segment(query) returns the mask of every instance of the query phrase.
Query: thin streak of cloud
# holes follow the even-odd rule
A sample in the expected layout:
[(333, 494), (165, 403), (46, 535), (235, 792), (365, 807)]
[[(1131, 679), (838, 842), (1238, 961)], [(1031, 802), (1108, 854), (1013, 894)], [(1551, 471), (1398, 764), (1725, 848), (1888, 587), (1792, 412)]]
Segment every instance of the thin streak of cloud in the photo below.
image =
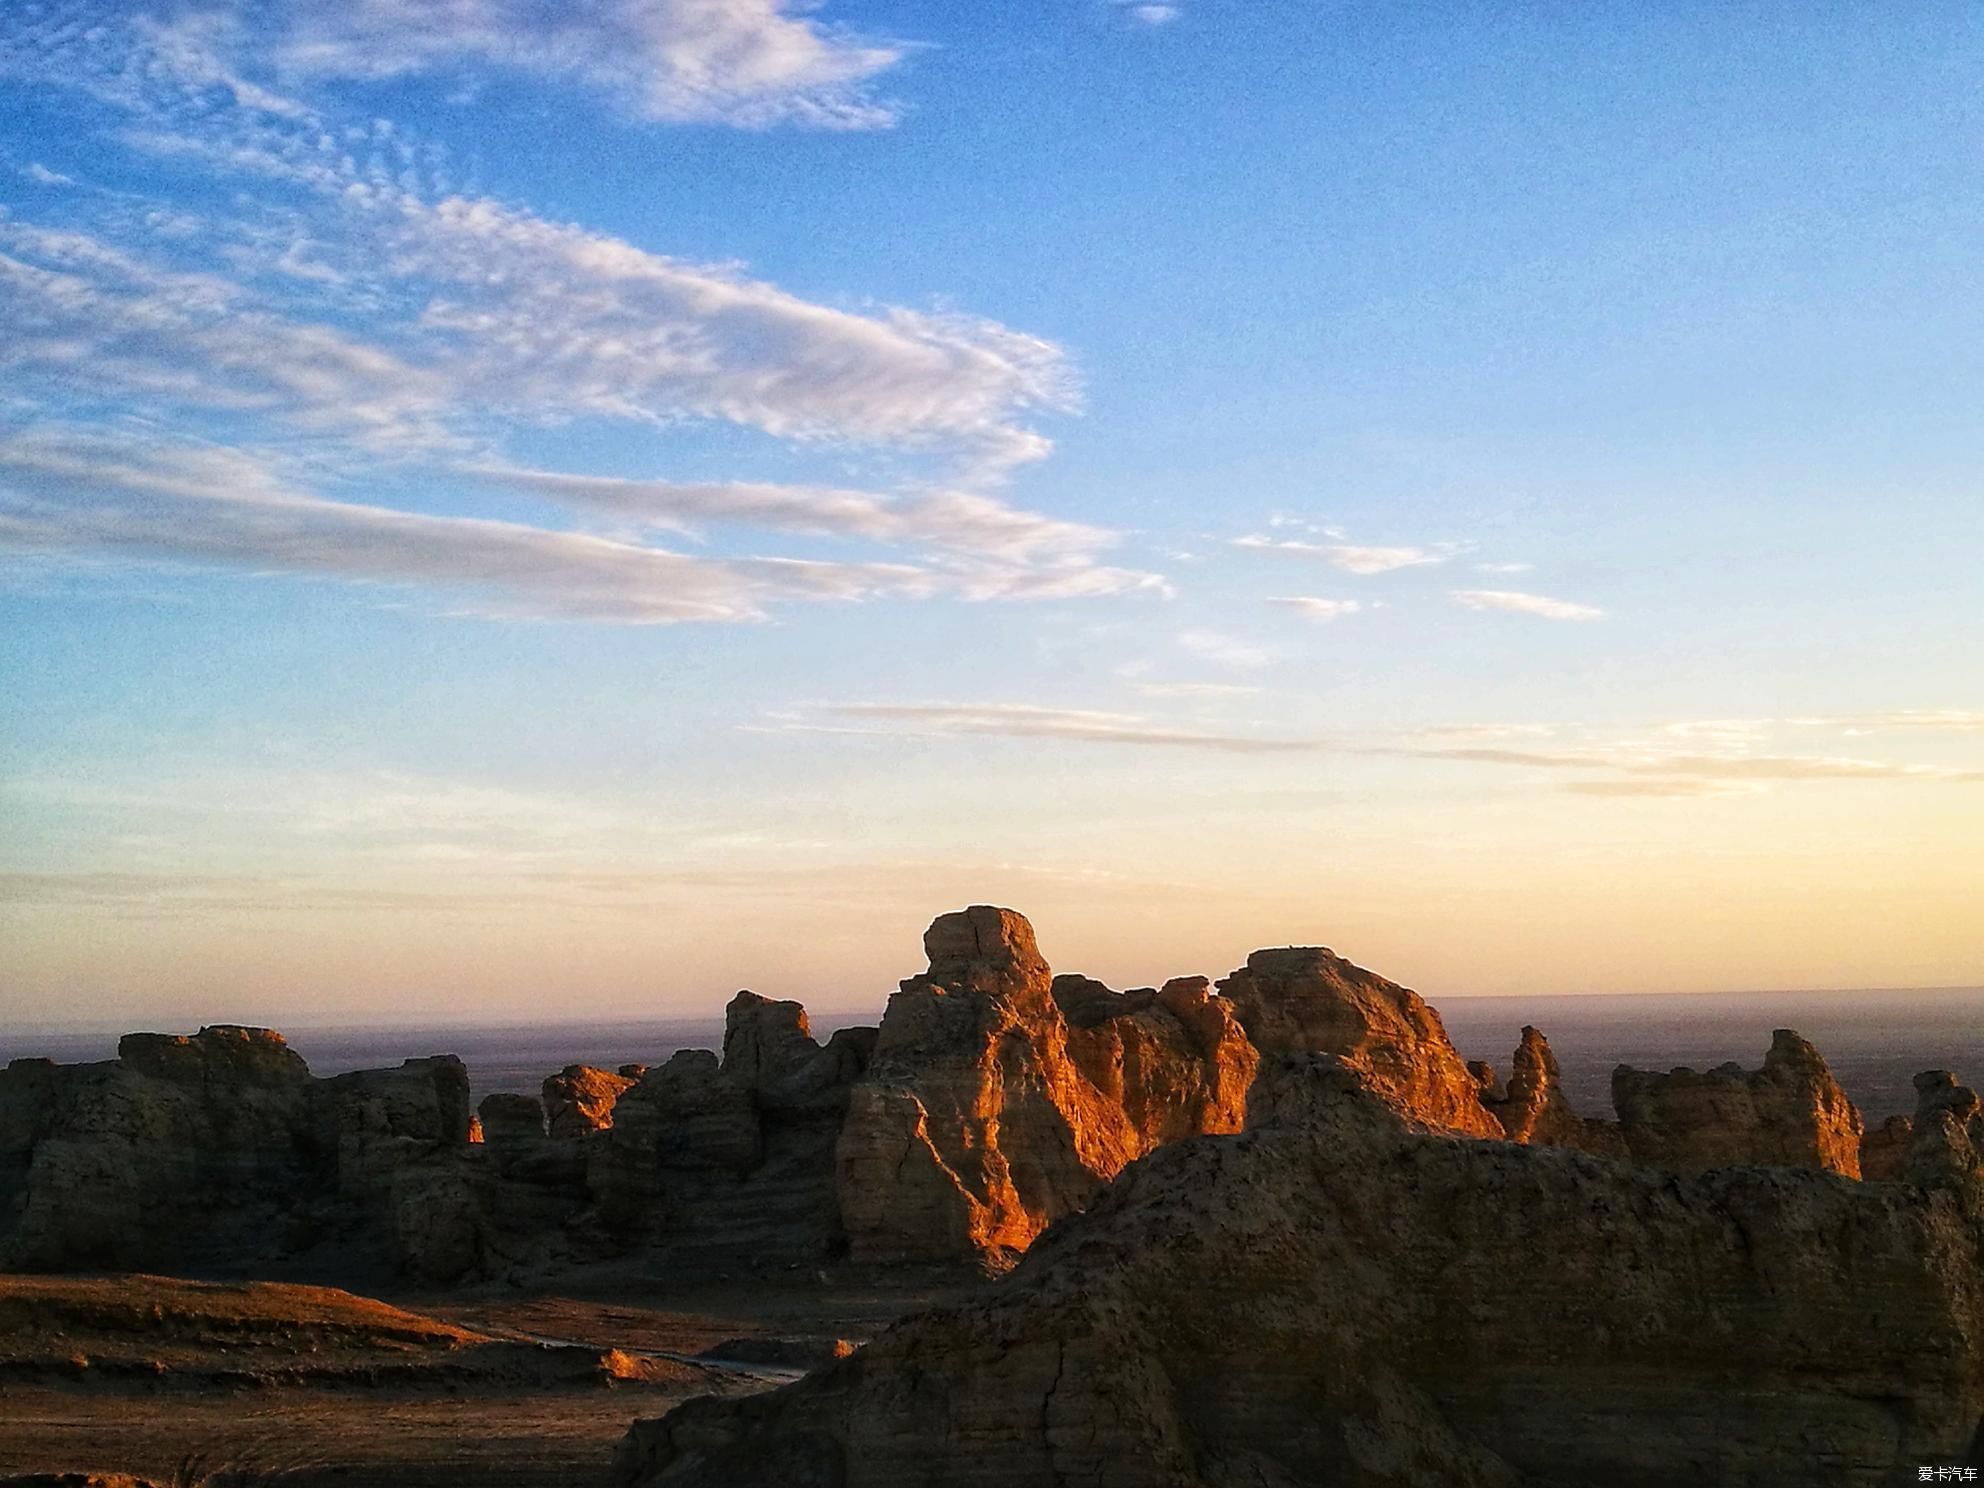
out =
[[(1015, 704), (850, 704), (826, 705), (766, 724), (761, 732), (859, 732), (929, 738), (987, 736), (1244, 754), (1313, 752), (1331, 747), (1322, 741), (1212, 733), (1168, 726), (1136, 714)], [(823, 722), (819, 719), (849, 720), (847, 724)]]
[(1267, 602), (1287, 608), (1307, 619), (1318, 622), (1328, 622), (1362, 611), (1363, 605), (1358, 600), (1297, 596), (1287, 597), (1270, 597)]
[(1519, 591), (1465, 589), (1452, 591), (1450, 597), (1462, 607), (1478, 611), (1493, 611), (1526, 615), (1557, 621), (1590, 621), (1602, 618), (1605, 612), (1596, 606)]
[(1020, 560), (1041, 556), (1084, 556), (1119, 540), (1115, 532), (1015, 508), (993, 497), (962, 491), (940, 491), (896, 499), (844, 488), (739, 482), (675, 482), (613, 478), (496, 466), (471, 466), (469, 472), (484, 480), (625, 517), (663, 529), (691, 533), (699, 523), (735, 523), (791, 531), (960, 550)]
[(1466, 746), (1412, 751), (1420, 757), (1551, 770), (1599, 771), (1733, 781), (1894, 780), (1965, 782), (1984, 780), (1984, 770), (1952, 770), (1939, 767), (1827, 756), (1682, 754), (1624, 748), (1555, 752)]
[(1451, 555), (1450, 551), (1413, 546), (1384, 546), (1337, 543), (1321, 544), (1292, 539), (1274, 539), (1254, 534), (1232, 539), (1230, 545), (1237, 548), (1321, 561), (1342, 571), (1364, 576), (1376, 575), (1410, 567), (1444, 563)]

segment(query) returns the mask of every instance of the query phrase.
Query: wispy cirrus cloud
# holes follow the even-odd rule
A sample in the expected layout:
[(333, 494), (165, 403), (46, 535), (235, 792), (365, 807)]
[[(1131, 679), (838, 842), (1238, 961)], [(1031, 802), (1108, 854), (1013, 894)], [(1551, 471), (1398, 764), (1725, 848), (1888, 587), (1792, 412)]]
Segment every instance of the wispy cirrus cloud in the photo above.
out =
[[(1098, 562), (1117, 534), (1020, 508), (992, 493), (1015, 469), (1052, 448), (1029, 416), (1078, 408), (1077, 384), (1060, 347), (982, 318), (899, 307), (837, 308), (802, 299), (733, 265), (688, 262), (455, 188), (445, 157), (387, 120), (345, 117), (279, 89), (286, 77), (342, 75), (341, 46), (398, 14), (398, 7), (132, 10), (83, 4), (0, 18), (0, 77), (87, 93), (107, 110), (118, 139), (165, 171), (190, 167), (228, 188), (201, 218), (114, 192), (85, 193), (59, 226), (0, 215), (0, 361), (24, 427), (65, 431), (67, 452), (29, 442), (16, 449), (0, 542), (47, 551), (87, 549), (413, 584), (468, 585), (508, 596), (488, 612), (612, 619), (756, 618), (774, 600), (944, 594), (968, 600), (1050, 600), (1169, 591), (1162, 577)], [(503, 449), (514, 430), (584, 421), (658, 443), (683, 423), (727, 424), (797, 451), (860, 449), (888, 461), (936, 462), (891, 493), (822, 482), (633, 480), (517, 466)], [(670, 65), (696, 70), (697, 48), (735, 22), (782, 39), (754, 62), (741, 39), (723, 63), (790, 79), (794, 48), (828, 33), (770, 0), (604, 4), (580, 12), (530, 11), (572, 68), (588, 67), (574, 29), (634, 24), (668, 40)], [(481, 526), (322, 495), (328, 478), (354, 489), (415, 476), (526, 491), (607, 521), (605, 536), (492, 521)], [(398, 61), (378, 56), (370, 77), (440, 68), (448, 56), (479, 56), (478, 26), (508, 24), (513, 6), (469, 0), (409, 21)], [(648, 529), (692, 535), (706, 525), (858, 542), (886, 553), (696, 558), (623, 535)], [(200, 490), (187, 464), (232, 448), (260, 480)], [(171, 520), (150, 520), (128, 493), (142, 474), (171, 502)], [(199, 436), (140, 452), (127, 433), (148, 424)], [(104, 508), (78, 463), (96, 462), (104, 490), (124, 492)], [(265, 54), (276, 38), (296, 53), (280, 77)]]
[(802, 709), (755, 726), (757, 731), (924, 737), (986, 736), (1244, 754), (1275, 754), (1314, 751), (1330, 747), (1322, 741), (1208, 732), (1172, 726), (1138, 714), (1017, 704), (920, 703), (916, 704), (831, 704)]
[(396, 0), (344, 0), (333, 6), (298, 0), (192, 0), (191, 4), (72, 2), (26, 8), (19, 30), (44, 49), (76, 55), (98, 33), (121, 27), (141, 32), (148, 50), (169, 60), (176, 75), (200, 86), (225, 88), (237, 103), (291, 116), (306, 111), (295, 95), (345, 84), (428, 76), (450, 94), (500, 76), (531, 78), (596, 97), (630, 120), (718, 124), (758, 129), (782, 125), (833, 130), (886, 128), (897, 120), (897, 107), (874, 92), (874, 83), (912, 50), (906, 43), (865, 38), (816, 18), (810, 6), (783, 0), (588, 0), (585, 4), (545, 5), (528, 0), (458, 0), (408, 5)]
[(1294, 539), (1279, 539), (1251, 534), (1231, 540), (1231, 547), (1323, 562), (1342, 571), (1364, 576), (1375, 575), (1411, 567), (1444, 563), (1456, 551), (1450, 547), (1392, 546), (1364, 545), (1337, 542), (1317, 543)]
[(1451, 591), (1450, 596), (1455, 603), (1467, 609), (1518, 614), (1559, 621), (1590, 621), (1602, 618), (1605, 612), (1600, 607), (1522, 591), (1463, 589)]

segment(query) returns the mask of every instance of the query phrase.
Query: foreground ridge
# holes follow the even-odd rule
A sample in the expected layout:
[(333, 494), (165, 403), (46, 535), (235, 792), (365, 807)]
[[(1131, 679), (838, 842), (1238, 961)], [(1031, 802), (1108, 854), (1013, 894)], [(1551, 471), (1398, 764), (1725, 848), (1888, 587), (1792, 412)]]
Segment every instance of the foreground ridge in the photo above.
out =
[(704, 1488), (752, 1482), (798, 1488), (922, 1488), (1079, 1483), (1121, 1488), (1302, 1488), (1438, 1482), (1478, 1488), (1586, 1484), (1665, 1488), (1677, 1483), (1875, 1485), (1914, 1480), (1916, 1463), (1967, 1460), (1984, 1396), (1984, 1208), (1979, 1202), (1984, 1126), (1976, 1097), (1946, 1075), (1924, 1076), (1911, 1171), (1921, 1186), (1856, 1183), (1824, 1170), (1741, 1166), (1685, 1176), (1563, 1149), (1464, 1140), (1411, 1122), (1350, 1061), (1315, 1055), (1277, 1057), (1256, 1081), (1247, 1132), (1176, 1143), (1135, 1164), (1084, 1213), (1054, 1227), (988, 1297), (902, 1322), (854, 1356), (769, 1396), (691, 1402), (631, 1430), (615, 1464), (617, 1488)]

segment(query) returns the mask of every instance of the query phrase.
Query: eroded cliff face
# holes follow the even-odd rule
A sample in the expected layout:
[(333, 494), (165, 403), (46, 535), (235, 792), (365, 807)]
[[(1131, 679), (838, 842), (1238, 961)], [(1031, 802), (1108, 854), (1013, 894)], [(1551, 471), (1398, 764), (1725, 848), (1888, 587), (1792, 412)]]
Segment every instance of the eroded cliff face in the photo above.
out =
[(1702, 1074), (1683, 1067), (1666, 1074), (1642, 1072), (1623, 1065), (1613, 1072), (1613, 1101), (1627, 1146), (1635, 1160), (1680, 1171), (1697, 1171), (1737, 1162), (1814, 1168), (1859, 1178), (1863, 1120), (1816, 1049), (1792, 1030), (1776, 1030), (1762, 1067), (1752, 1072), (1730, 1063)]
[(1984, 1404), (1984, 1245), (1975, 1205), (1984, 1122), (1975, 1098), (1952, 1083), (1924, 1089), (1915, 1171), (1928, 1185), (1860, 1184), (1814, 1169), (1741, 1167), (1685, 1176), (1560, 1148), (1474, 1141), (1413, 1129), (1350, 1059), (1302, 1058), (1263, 1071), (1250, 1130), (1170, 1145), (1128, 1170), (1082, 1214), (1052, 1228), (1005, 1281), (977, 1300), (904, 1321), (850, 1358), (767, 1396), (694, 1401), (631, 1431), (615, 1466), (618, 1488), (701, 1488), (772, 1481), (795, 1488), (1001, 1488), (1084, 1482), (1118, 1488), (1315, 1488), (1432, 1483), (1508, 1488), (1547, 1483), (1663, 1488), (1682, 1482), (1865, 1488), (1911, 1480), (1917, 1463), (1963, 1460)]

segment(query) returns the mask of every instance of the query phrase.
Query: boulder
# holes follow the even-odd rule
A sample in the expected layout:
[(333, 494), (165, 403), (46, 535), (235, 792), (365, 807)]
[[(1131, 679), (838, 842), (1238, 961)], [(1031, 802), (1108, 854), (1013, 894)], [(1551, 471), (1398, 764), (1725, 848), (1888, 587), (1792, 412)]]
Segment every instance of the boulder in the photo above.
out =
[[(1248, 1131), (1169, 1144), (1128, 1170), (1087, 1209), (1048, 1230), (1009, 1276), (977, 1297), (900, 1323), (856, 1353), (773, 1393), (695, 1400), (629, 1431), (612, 1471), (617, 1488), (708, 1488), (753, 1482), (849, 1488), (1005, 1488), (1064, 1482), (1123, 1488), (1355, 1488), (1424, 1483), (1516, 1488), (1548, 1483), (1643, 1488), (1699, 1483), (1865, 1488), (1913, 1480), (1917, 1464), (1966, 1461), (1984, 1398), (1984, 1289), (1978, 1224), (1942, 1189), (1848, 1182), (1829, 1172), (1749, 1166), (1678, 1175), (1556, 1147), (1461, 1139), (1400, 1114), (1396, 1097), (1350, 1056), (1300, 1056), (1263, 1067)], [(1937, 1095), (1950, 1141), (1975, 1142), (1973, 1106)]]
[(1695, 1171), (1739, 1162), (1815, 1168), (1859, 1178), (1862, 1119), (1815, 1048), (1792, 1030), (1779, 1029), (1759, 1071), (1745, 1071), (1733, 1062), (1703, 1074), (1684, 1067), (1665, 1074), (1644, 1072), (1622, 1064), (1613, 1073), (1612, 1092), (1621, 1130), (1634, 1160), (1679, 1171)]

